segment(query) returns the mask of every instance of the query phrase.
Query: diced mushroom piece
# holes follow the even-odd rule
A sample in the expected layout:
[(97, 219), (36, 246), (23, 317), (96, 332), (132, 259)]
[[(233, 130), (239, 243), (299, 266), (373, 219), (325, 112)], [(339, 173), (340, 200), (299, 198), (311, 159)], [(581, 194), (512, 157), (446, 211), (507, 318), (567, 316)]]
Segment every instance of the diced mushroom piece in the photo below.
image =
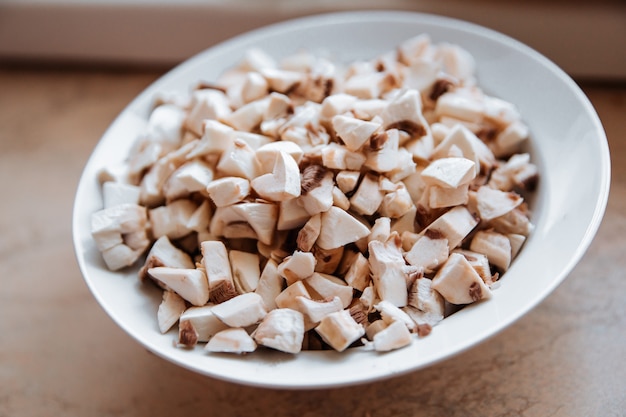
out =
[(235, 129), (216, 120), (205, 120), (204, 125), (204, 130), (200, 140), (193, 150), (189, 153), (188, 157), (193, 158), (213, 154), (221, 155), (225, 151), (232, 147), (236, 138)]
[(247, 179), (239, 177), (224, 177), (213, 181), (206, 187), (206, 190), (212, 200), (217, 207), (224, 207), (232, 205), (242, 201), (247, 197), (250, 191), (250, 183)]
[(301, 296), (308, 298), (312, 298), (309, 292), (304, 284), (302, 280), (298, 280), (287, 286), (275, 299), (275, 303), (278, 308), (288, 308), (297, 309), (296, 297)]
[(467, 158), (444, 158), (433, 160), (421, 173), (422, 178), (425, 183), (429, 185), (434, 185), (447, 188), (456, 188), (461, 185), (469, 183), (476, 176), (475, 163)]
[(240, 139), (235, 139), (231, 146), (225, 149), (221, 156), (217, 165), (217, 169), (222, 176), (229, 176), (242, 177), (251, 180), (257, 177), (258, 170), (257, 163), (255, 156), (255, 151), (244, 141)]
[(332, 118), (332, 126), (336, 133), (341, 139), (349, 151), (358, 151), (370, 138), (373, 134), (381, 128), (380, 123), (360, 120), (353, 117), (338, 114)]
[(373, 284), (369, 284), (363, 291), (360, 298), (359, 296), (359, 301), (368, 311), (372, 311), (374, 308), (374, 306), (379, 300), (376, 290)]
[(211, 220), (210, 229), (213, 234), (217, 236), (223, 236), (227, 238), (249, 238), (256, 239), (266, 245), (270, 245), (272, 241), (278, 218), (278, 205), (262, 202), (256, 202), (254, 203), (243, 203), (225, 207), (218, 207), (215, 212)]
[(139, 205), (133, 204), (121, 204), (95, 212), (91, 217), (91, 233), (98, 249), (102, 251), (109, 249), (115, 246), (124, 244), (123, 235), (141, 230), (145, 230), (147, 221), (146, 208)]
[(261, 98), (268, 94), (269, 88), (268, 82), (266, 80), (260, 73), (256, 72), (248, 72), (245, 76), (241, 91), (241, 97), (244, 103), (248, 103)]
[(296, 305), (296, 309), (304, 315), (305, 323), (313, 324), (305, 327), (312, 328), (323, 319), (326, 315), (343, 310), (343, 304), (340, 298), (336, 296), (328, 300), (313, 300), (309, 298), (301, 296), (295, 296)]
[(250, 132), (255, 130), (261, 123), (265, 112), (270, 101), (266, 98), (262, 98), (248, 103), (247, 103), (237, 109), (231, 113), (220, 118), (219, 121), (232, 127), (238, 131)]
[(485, 107), (484, 101), (481, 100), (466, 89), (461, 89), (457, 88), (440, 96), (436, 102), (435, 113), (439, 118), (446, 116), (467, 122), (474, 123), (480, 123), (483, 118)]
[(252, 335), (254, 339), (258, 344), (281, 351), (288, 353), (296, 354), (301, 351), (304, 337), (304, 316), (298, 311), (287, 308), (279, 308), (270, 311), (259, 325)]
[(392, 182), (396, 183), (408, 177), (413, 174), (417, 172), (417, 166), (413, 159), (413, 155), (405, 148), (401, 147), (396, 154), (396, 167), (390, 171), (385, 174)]
[(216, 89), (200, 89), (193, 92), (191, 103), (191, 107), (185, 122), (185, 126), (195, 134), (200, 137), (203, 132), (203, 123), (206, 119), (217, 120), (228, 115), (231, 111), (227, 97), (223, 92)]
[(384, 194), (379, 188), (378, 178), (374, 175), (368, 172), (363, 178), (357, 190), (350, 199), (351, 209), (360, 214), (365, 215), (371, 215), (375, 213), (383, 202)]
[(213, 305), (205, 305), (203, 306), (193, 306), (185, 310), (180, 317), (180, 323), (189, 322), (195, 330), (198, 342), (207, 342), (217, 333), (229, 327), (215, 316), (212, 311)]
[(534, 164), (530, 163), (530, 156), (527, 152), (523, 154), (514, 154), (506, 163), (502, 164), (492, 172), (488, 184), (490, 187), (504, 191), (510, 191), (516, 187), (525, 190), (533, 190), (536, 186), (538, 178), (538, 173), (537, 168)]
[(351, 264), (344, 278), (347, 284), (359, 291), (364, 291), (369, 286), (371, 281), (370, 276), (370, 266), (366, 257), (361, 253), (357, 251), (355, 258)]
[(367, 158), (364, 164), (365, 167), (373, 171), (381, 173), (392, 171), (398, 167), (398, 153), (400, 137), (398, 129), (390, 129), (385, 131), (374, 134), (369, 141), (369, 147), (366, 151)]
[(512, 233), (508, 233), (507, 236), (510, 242), (511, 248), (511, 256), (513, 260), (518, 254), (526, 239), (527, 238), (523, 235)]
[(107, 181), (104, 182), (102, 187), (103, 199), (103, 205), (105, 209), (108, 208), (123, 204), (132, 204), (137, 205), (139, 204), (140, 188), (137, 186), (120, 182)]
[(212, 209), (210, 204), (208, 200), (204, 200), (196, 209), (189, 219), (187, 223), (187, 228), (195, 232), (202, 233), (208, 233), (208, 228), (210, 223), (210, 219), (212, 214)]
[(189, 348), (193, 348), (198, 342), (198, 334), (193, 325), (190, 321), (184, 321), (179, 323), (178, 346)]
[(388, 301), (383, 300), (374, 306), (374, 307), (381, 315), (382, 320), (389, 325), (396, 321), (398, 321), (402, 323), (406, 326), (408, 330), (412, 332), (416, 330), (416, 323), (412, 320), (410, 316), (401, 309)]
[(442, 187), (434, 185), (429, 187), (428, 194), (429, 199), (428, 202), (430, 208), (433, 209), (450, 207), (467, 204), (469, 197), (469, 184), (462, 184), (455, 188)]
[(290, 89), (291, 89), (298, 84), (303, 81), (303, 76), (300, 72), (269, 68), (263, 68), (260, 72), (267, 81), (270, 89), (279, 93), (288, 93)]
[(309, 252), (295, 251), (293, 254), (285, 258), (282, 263), (279, 264), (277, 271), (279, 275), (285, 278), (288, 284), (291, 284), (296, 281), (305, 279), (312, 275), (315, 271), (316, 260), (313, 254)]
[(344, 170), (337, 173), (335, 180), (339, 189), (344, 193), (348, 193), (352, 192), (355, 188), (358, 182), (360, 175), (360, 171), (348, 171)]
[(411, 197), (405, 185), (401, 182), (399, 182), (393, 191), (387, 193), (384, 197), (381, 205), (379, 209), (380, 215), (395, 219), (401, 217), (409, 211), (414, 205)]
[(162, 104), (154, 109), (150, 114), (145, 132), (145, 137), (151, 142), (158, 143), (164, 146), (164, 152), (168, 152), (179, 145), (182, 135), (182, 130), (185, 117), (185, 111), (181, 108), (172, 104)]
[(228, 300), (214, 306), (212, 310), (213, 314), (230, 327), (246, 327), (259, 322), (266, 316), (267, 312), (261, 296), (253, 292), (241, 294)]
[(329, 121), (335, 116), (344, 113), (349, 110), (354, 103), (358, 100), (355, 96), (343, 93), (339, 93), (328, 96), (324, 99), (321, 104), (320, 117), (322, 120)]
[(318, 272), (326, 274), (333, 274), (337, 269), (340, 263), (343, 256), (344, 250), (343, 245), (337, 248), (329, 249), (324, 249), (317, 245), (314, 245), (311, 252), (314, 256), (316, 261), (315, 268), (315, 272)]
[(486, 285), (491, 286), (494, 281), (494, 277), (491, 272), (488, 258), (484, 254), (476, 252), (471, 250), (461, 249), (455, 249), (454, 253), (459, 253), (463, 255), (485, 283)]
[(230, 250), (229, 256), (235, 289), (241, 294), (243, 293), (252, 292), (256, 289), (260, 278), (260, 262), (258, 254), (251, 253), (235, 250)]
[(446, 43), (439, 46), (439, 52), (440, 58), (444, 67), (444, 71), (456, 79), (463, 80), (470, 82), (472, 81), (475, 70), (476, 63), (473, 57), (469, 52), (457, 45)]
[(353, 288), (347, 285), (343, 280), (331, 275), (315, 272), (314, 274), (302, 281), (310, 294), (310, 298), (320, 300), (331, 299), (336, 296), (340, 298), (344, 308), (347, 308), (351, 303), (353, 296)]
[(372, 241), (368, 244), (369, 254), (369, 262), (375, 289), (382, 300), (388, 301), (394, 305), (400, 307), (407, 304), (407, 266), (402, 255), (399, 236), (394, 232), (386, 242)]
[(381, 120), (380, 116), (388, 105), (388, 100), (375, 98), (371, 99), (358, 100), (351, 106), (350, 111), (355, 115), (353, 116), (362, 120), (371, 120), (378, 119), (377, 122)]
[(351, 151), (344, 146), (336, 143), (330, 143), (322, 148), (321, 151), (322, 162), (325, 167), (331, 169), (346, 170), (344, 169), (356, 170), (360, 169), (366, 161), (366, 157), (361, 153), (355, 151)]
[(187, 199), (181, 199), (172, 202), (169, 204), (149, 210), (149, 216), (152, 227), (152, 232), (155, 237), (167, 236), (171, 239), (178, 239), (192, 232), (188, 225), (191, 218), (198, 207), (195, 203)]
[(255, 292), (261, 296), (265, 306), (268, 311), (272, 310), (277, 307), (275, 300), (282, 291), (283, 289), (283, 278), (279, 275), (277, 262), (270, 258), (266, 263), (260, 276), (258, 284), (255, 290)]
[(320, 233), (321, 229), (321, 214), (316, 214), (309, 219), (300, 230), (298, 233), (296, 241), (297, 248), (302, 251), (307, 252), (311, 251)]
[(411, 140), (404, 145), (415, 157), (423, 160), (427, 160), (435, 147), (428, 123), (422, 115), (422, 106), (420, 94), (417, 90), (411, 89), (407, 89), (400, 93), (391, 100), (381, 116), (383, 120), (385, 129), (397, 129), (407, 133)]
[(444, 236), (428, 229), (424, 235), (420, 236), (410, 249), (405, 255), (407, 262), (412, 265), (421, 269), (427, 273), (432, 272), (447, 260), (449, 254), (448, 241)]
[(265, 174), (255, 178), (251, 182), (252, 188), (263, 198), (272, 201), (282, 201), (300, 196), (301, 189), (300, 172), (297, 163), (290, 155), (283, 151), (279, 151), (276, 156), (275, 162), (272, 173)]
[(464, 304), (468, 304), (491, 297), (491, 292), (478, 274), (463, 255), (456, 253), (452, 253), (444, 265), (439, 270), (433, 279), (431, 288), (438, 292), (450, 303), (459, 305)]
[(461, 123), (458, 123), (453, 126), (440, 144), (433, 150), (432, 158), (443, 158), (448, 156), (452, 147), (457, 147), (462, 153), (463, 157), (473, 161), (475, 166), (477, 176), (482, 167), (483, 171), (488, 172), (495, 164), (495, 158), (491, 150), (477, 136)]
[(289, 230), (301, 227), (312, 217), (300, 203), (300, 198), (280, 202), (280, 206), (277, 224), (277, 230), (280, 231)]
[(344, 91), (348, 94), (355, 96), (361, 99), (371, 99), (378, 98), (381, 93), (381, 85), (384, 79), (385, 74), (376, 72), (364, 73), (354, 75), (347, 79), (344, 85)]
[(174, 171), (165, 183), (163, 187), (164, 194), (167, 200), (171, 201), (188, 195), (193, 192), (204, 191), (213, 179), (213, 171), (209, 165), (201, 160), (193, 160), (184, 164)]
[(256, 343), (248, 333), (242, 328), (237, 327), (222, 330), (215, 334), (209, 341), (204, 348), (206, 350), (210, 352), (233, 353), (238, 353), (238, 354), (254, 352), (257, 346)]
[(258, 72), (266, 68), (276, 68), (277, 65), (275, 60), (268, 53), (263, 50), (259, 48), (254, 47), (254, 48), (247, 49), (243, 58), (239, 63), (238, 68), (239, 69), (247, 72), (252, 71), (256, 71)]
[(287, 141), (276, 141), (263, 145), (256, 150), (256, 157), (260, 167), (260, 172), (265, 173), (272, 172), (276, 163), (277, 158), (281, 152), (285, 153), (291, 156), (296, 163), (299, 163), (303, 156), (304, 152), (300, 146), (295, 143)]
[(432, 288), (433, 281), (427, 278), (422, 277), (417, 279), (411, 286), (409, 293), (408, 307), (413, 307), (419, 311), (413, 311), (409, 308), (405, 308), (405, 312), (418, 324), (426, 323), (432, 326), (436, 325), (440, 321), (444, 319), (444, 307), (445, 309), (444, 299), (439, 293)]
[(194, 269), (194, 264), (189, 255), (185, 252), (174, 246), (166, 236), (162, 236), (153, 244), (146, 258), (145, 264), (138, 273), (139, 277), (142, 281), (149, 277), (147, 270), (153, 267), (162, 266), (177, 268)]
[(267, 245), (271, 244), (278, 219), (278, 208), (275, 204), (259, 203), (244, 203), (231, 206), (233, 211), (242, 217), (250, 226), (256, 234), (259, 241)]
[(348, 213), (337, 207), (332, 207), (327, 211), (321, 214), (321, 228), (319, 236), (316, 243), (321, 249), (334, 249), (356, 241), (369, 235), (370, 231), (368, 227)]
[(383, 242), (387, 241), (391, 233), (391, 219), (388, 217), (380, 217), (375, 220), (370, 233), (367, 238), (368, 239), (368, 243), (374, 240), (377, 240)]
[(487, 186), (482, 186), (476, 191), (477, 210), (482, 220), (488, 221), (504, 215), (516, 208), (523, 202), (523, 198), (517, 194), (512, 192), (506, 192), (491, 188)]
[[(117, 270), (132, 265), (142, 255), (151, 242), (145, 237), (147, 218), (145, 207), (133, 204), (122, 204), (104, 209), (92, 214), (91, 219), (91, 234), (109, 270)], [(144, 239), (135, 239), (142, 236), (136, 236), (131, 248), (128, 236), (138, 233), (143, 235)]]
[(386, 352), (404, 347), (412, 343), (412, 338), (410, 332), (404, 323), (400, 321), (394, 321), (383, 329), (377, 332), (373, 337), (373, 345), (375, 351)]
[(468, 209), (463, 206), (456, 206), (443, 214), (434, 221), (424, 230), (423, 234), (430, 233), (434, 233), (440, 235), (448, 240), (448, 247), (450, 251), (460, 245), (462, 241), (474, 228), (478, 224), (478, 220), (474, 218)]
[(416, 224), (415, 224), (417, 209), (414, 204), (404, 215), (399, 218), (393, 220), (391, 224), (391, 232), (395, 232), (400, 234), (405, 233), (415, 233)]
[(329, 344), (334, 350), (341, 352), (348, 348), (353, 343), (366, 333), (364, 327), (355, 321), (347, 310), (340, 310), (326, 315), (315, 329), (325, 342)]
[(223, 302), (237, 295), (234, 284), (231, 267), (228, 256), (228, 252), (223, 242), (219, 241), (205, 241), (201, 243), (202, 263), (207, 276), (210, 290), (210, 298), (212, 302), (217, 303)]
[(365, 325), (366, 332), (366, 336), (368, 340), (372, 341), (375, 335), (379, 332), (386, 328), (388, 325), (382, 319), (378, 319), (373, 322), (366, 326)]
[(157, 315), (157, 319), (160, 332), (164, 334), (175, 324), (186, 309), (185, 300), (172, 290), (165, 290), (163, 294), (162, 300), (158, 308)]
[(503, 157), (508, 156), (519, 150), (520, 146), (529, 136), (529, 130), (527, 126), (520, 121), (514, 121), (507, 126), (504, 130), (497, 135), (495, 141), (491, 144), (491, 148), (493, 151), (495, 156), (500, 158)]
[(165, 267), (155, 267), (148, 270), (148, 274), (155, 279), (161, 282), (193, 305), (200, 306), (206, 304), (209, 299), (209, 285), (205, 271), (198, 269), (188, 269)]
[(306, 211), (310, 216), (327, 211), (333, 206), (333, 198), (332, 193), (334, 185), (333, 176), (332, 172), (328, 171), (324, 171), (323, 175), (315, 181), (311, 183), (308, 180), (310, 179), (307, 174), (308, 169), (305, 169), (301, 175), (301, 187), (302, 193), (297, 201)]
[(470, 250), (484, 254), (492, 265), (496, 266), (498, 268), (503, 272), (507, 270), (510, 264), (512, 251), (511, 248), (511, 242), (507, 236), (493, 231), (481, 230), (474, 235), (470, 244)]
[(257, 346), (256, 343), (250, 335), (242, 328), (228, 328), (216, 333), (208, 342), (204, 349), (210, 352), (231, 353), (239, 354), (248, 353), (255, 351)]
[(493, 227), (495, 231), (506, 234), (518, 234), (524, 236), (528, 236), (534, 227), (527, 215), (519, 207), (501, 216), (497, 217), (489, 222), (489, 226)]

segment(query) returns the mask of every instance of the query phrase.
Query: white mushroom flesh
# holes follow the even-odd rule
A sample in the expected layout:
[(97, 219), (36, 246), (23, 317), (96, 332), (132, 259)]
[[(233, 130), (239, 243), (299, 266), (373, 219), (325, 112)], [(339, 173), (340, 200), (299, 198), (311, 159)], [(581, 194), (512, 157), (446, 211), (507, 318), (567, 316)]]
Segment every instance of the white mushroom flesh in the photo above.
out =
[[(422, 337), (446, 316), (445, 304), (463, 305), (490, 298), (496, 282), (510, 267), (533, 228), (525, 197), (537, 186), (538, 170), (523, 146), (532, 133), (513, 104), (486, 94), (477, 86), (473, 56), (455, 44), (433, 44), (426, 34), (407, 39), (393, 52), (342, 66), (304, 51), (277, 61), (259, 49), (249, 51), (239, 64), (209, 86), (200, 84), (188, 93), (160, 98), (124, 163), (100, 169), (104, 208), (92, 215), (92, 236), (109, 270), (132, 266), (148, 251), (139, 273), (142, 282), (153, 282), (164, 290), (157, 314), (158, 330), (166, 332), (179, 321), (179, 346), (190, 348), (204, 342), (208, 352), (249, 353), (259, 345), (291, 353), (301, 352), (306, 332), (314, 329), (329, 346), (341, 352), (353, 344), (366, 343), (381, 352), (411, 344), (411, 331)], [(371, 313), (383, 316), (370, 324)]]

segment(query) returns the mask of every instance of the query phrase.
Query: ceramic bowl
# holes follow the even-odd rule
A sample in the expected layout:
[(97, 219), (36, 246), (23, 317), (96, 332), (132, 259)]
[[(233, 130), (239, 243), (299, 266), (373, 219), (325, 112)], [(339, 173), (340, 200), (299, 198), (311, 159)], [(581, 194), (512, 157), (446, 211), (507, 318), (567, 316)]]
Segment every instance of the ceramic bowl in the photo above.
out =
[[(96, 299), (115, 322), (142, 345), (159, 356), (183, 367), (212, 377), (253, 386), (297, 389), (342, 386), (383, 379), (424, 368), (476, 345), (510, 325), (542, 301), (569, 273), (586, 251), (600, 224), (607, 201), (610, 179), (610, 161), (606, 138), (598, 117), (586, 96), (566, 74), (548, 59), (521, 43), (492, 30), (462, 21), (425, 14), (377, 11), (340, 13), (309, 17), (280, 23), (247, 33), (213, 47), (191, 58), (157, 80), (128, 105), (105, 133), (86, 165), (76, 195), (73, 218), (73, 234), (77, 258), (85, 280)], [(265, 350), (244, 356), (207, 354), (199, 345), (194, 351), (173, 347), (174, 331), (164, 335), (159, 332), (156, 321), (156, 312), (162, 293), (151, 285), (141, 285), (136, 276), (137, 268), (114, 273), (107, 270), (90, 236), (90, 215), (101, 208), (102, 200), (96, 173), (106, 165), (123, 160), (136, 136), (145, 124), (155, 92), (178, 90), (186, 91), (199, 80), (214, 80), (221, 72), (237, 63), (250, 47), (259, 47), (278, 59), (304, 48), (311, 51), (328, 53), (344, 62), (372, 58), (395, 47), (404, 40), (422, 33), (428, 34), (434, 43), (447, 42), (459, 45), (469, 51), (476, 59), (478, 84), (487, 93), (514, 103), (531, 130), (530, 154), (540, 170), (539, 188), (531, 202), (534, 229), (521, 252), (505, 275), (491, 300), (468, 307), (442, 321), (428, 337), (415, 340), (409, 347), (383, 354), (354, 347), (342, 353), (331, 351), (313, 351), (292, 355)]]

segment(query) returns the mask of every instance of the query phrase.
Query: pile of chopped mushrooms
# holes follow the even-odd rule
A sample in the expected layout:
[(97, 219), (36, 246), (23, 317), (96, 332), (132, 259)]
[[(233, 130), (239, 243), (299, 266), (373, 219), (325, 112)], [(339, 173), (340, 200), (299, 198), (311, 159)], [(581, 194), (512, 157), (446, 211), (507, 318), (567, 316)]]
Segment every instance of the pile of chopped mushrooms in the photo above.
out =
[(370, 60), (339, 64), (304, 50), (279, 61), (258, 49), (248, 51), (239, 63), (213, 82), (200, 81), (187, 93), (159, 93), (144, 129), (123, 164), (107, 166), (99, 174), (105, 207), (92, 215), (92, 236), (109, 270), (118, 270), (143, 262), (138, 278), (161, 288), (164, 294), (155, 319), (163, 334), (178, 325), (177, 346), (191, 348), (202, 342), (208, 352), (248, 353), (262, 346), (289, 353), (330, 348), (340, 351), (359, 344), (376, 351), (387, 351), (407, 346), (461, 306), (491, 298), (498, 279), (505, 273), (533, 228), (523, 196), (535, 188), (539, 173), (522, 146), (530, 133), (513, 104), (488, 95), (477, 86), (473, 56), (456, 44), (434, 44), (427, 34), (403, 41), (395, 50)]

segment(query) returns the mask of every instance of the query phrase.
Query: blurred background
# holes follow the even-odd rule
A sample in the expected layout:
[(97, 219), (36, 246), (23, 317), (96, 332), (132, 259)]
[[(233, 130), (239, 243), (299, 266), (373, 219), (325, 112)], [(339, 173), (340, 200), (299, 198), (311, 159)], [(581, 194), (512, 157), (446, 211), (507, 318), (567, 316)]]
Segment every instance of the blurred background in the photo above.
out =
[(458, 18), (486, 26), (511, 36), (531, 46), (554, 61), (573, 77), (588, 80), (626, 80), (626, 0), (385, 0), (125, 0), (0, 0), (0, 61), (42, 63), (40, 62), (123, 65), (162, 68), (170, 67), (218, 42), (245, 31), (289, 18), (332, 11), (363, 9), (395, 9), (425, 12)]

